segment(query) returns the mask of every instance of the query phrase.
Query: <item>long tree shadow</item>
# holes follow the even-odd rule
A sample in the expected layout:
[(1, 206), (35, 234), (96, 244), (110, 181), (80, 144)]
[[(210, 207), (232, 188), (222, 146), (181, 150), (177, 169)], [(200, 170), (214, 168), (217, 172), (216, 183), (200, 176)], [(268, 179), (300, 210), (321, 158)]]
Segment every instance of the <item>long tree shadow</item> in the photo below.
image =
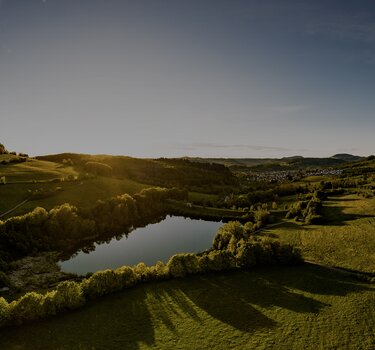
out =
[(201, 288), (195, 289), (191, 289), (188, 284), (181, 284), (181, 290), (189, 300), (198, 307), (206, 312), (213, 317), (243, 332), (252, 332), (262, 328), (272, 328), (277, 325), (275, 321), (265, 315), (254, 307), (250, 299), (239, 293), (238, 289), (239, 285), (237, 284), (230, 288), (221, 282), (219, 278), (205, 277), (197, 277), (195, 282), (200, 284)]
[(328, 201), (337, 202), (353, 202), (361, 200), (360, 198), (344, 198), (334, 197), (330, 197), (329, 196)]
[(345, 206), (341, 206), (329, 205), (323, 207), (322, 212), (322, 222), (324, 225), (335, 226), (343, 226), (346, 222), (355, 220), (363, 218), (372, 218), (375, 216), (371, 215), (365, 214), (345, 213), (344, 210), (351, 207)]
[(154, 345), (154, 330), (149, 311), (145, 302), (146, 298), (145, 290), (141, 287), (119, 293), (91, 302), (81, 309), (44, 320), (25, 325), (21, 327), (8, 328), (0, 330), (0, 349), (20, 349), (24, 350), (53, 349), (69, 350), (82, 349), (121, 349), (138, 350), (141, 342), (149, 346)]
[(290, 288), (313, 294), (324, 295), (345, 296), (351, 293), (363, 291), (374, 291), (374, 288), (362, 283), (355, 279), (351, 276), (344, 272), (339, 272), (328, 267), (320, 266), (308, 263), (304, 263), (303, 265), (293, 267), (293, 269), (288, 273), (273, 276), (274, 280), (287, 286)]
[(184, 293), (195, 305), (204, 310), (213, 317), (242, 331), (251, 332), (259, 328), (271, 328), (276, 326), (276, 322), (264, 315), (257, 307), (267, 308), (278, 307), (290, 310), (299, 313), (317, 313), (328, 305), (314, 298), (314, 295), (333, 295), (344, 296), (349, 293), (372, 289), (356, 282), (349, 277), (323, 267), (306, 264), (289, 268), (276, 267), (258, 269), (251, 271), (244, 271), (213, 276), (211, 275), (195, 277), (201, 287), (197, 289), (191, 288), (191, 281), (186, 281), (180, 284), (181, 289)]
[(91, 302), (81, 309), (55, 317), (20, 327), (0, 330), (0, 349), (74, 349), (124, 349), (137, 350), (144, 345), (151, 347), (155, 345), (155, 330), (159, 331), (162, 324), (177, 338), (188, 331), (187, 326), (191, 322), (204, 326), (207, 315), (240, 331), (250, 333), (263, 329), (272, 329), (280, 325), (265, 311), (280, 308), (303, 314), (316, 314), (330, 305), (319, 301), (319, 295), (345, 296), (352, 293), (375, 289), (365, 284), (360, 283), (346, 275), (323, 267), (307, 264), (297, 266), (283, 267), (272, 266), (250, 270), (195, 276), (163, 282), (149, 283)]

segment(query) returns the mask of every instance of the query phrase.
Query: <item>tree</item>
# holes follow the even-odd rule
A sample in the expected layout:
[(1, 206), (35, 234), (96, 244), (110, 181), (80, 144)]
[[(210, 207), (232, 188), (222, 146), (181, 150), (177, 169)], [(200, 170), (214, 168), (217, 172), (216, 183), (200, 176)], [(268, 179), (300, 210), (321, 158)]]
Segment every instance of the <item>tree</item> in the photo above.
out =
[(0, 144), (0, 154), (7, 154), (8, 152), (5, 147), (1, 142)]

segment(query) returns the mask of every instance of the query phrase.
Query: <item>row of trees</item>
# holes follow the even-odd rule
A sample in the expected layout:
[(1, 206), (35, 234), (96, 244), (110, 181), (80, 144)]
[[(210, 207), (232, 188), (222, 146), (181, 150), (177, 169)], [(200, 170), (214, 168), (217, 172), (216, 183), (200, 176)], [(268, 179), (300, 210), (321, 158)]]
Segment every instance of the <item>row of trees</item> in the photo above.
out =
[(21, 152), (17, 154), (17, 152), (13, 151), (8, 151), (4, 145), (5, 144), (0, 143), (0, 155), (5, 154), (18, 155), (18, 156), (23, 158), (27, 158), (29, 157), (28, 154), (24, 153)]
[(11, 260), (42, 251), (58, 250), (63, 251), (68, 246), (72, 246), (90, 237), (99, 237), (103, 235), (113, 235), (125, 232), (132, 226), (148, 223), (156, 218), (166, 214), (167, 207), (166, 203), (168, 199), (175, 199), (182, 200), (187, 198), (187, 192), (176, 189), (148, 188), (133, 196), (127, 194), (115, 197), (105, 201), (99, 201), (92, 210), (81, 210), (69, 204), (63, 204), (49, 211), (39, 207), (24, 215), (10, 218), (5, 221), (0, 221), (0, 256), (5, 260)]
[(56, 314), (71, 309), (80, 307), (87, 301), (149, 281), (155, 281), (181, 277), (189, 275), (236, 269), (250, 269), (257, 265), (292, 264), (300, 263), (302, 260), (299, 252), (290, 246), (267, 240), (256, 238), (249, 233), (247, 225), (242, 225), (238, 222), (231, 222), (222, 226), (216, 236), (211, 250), (200, 254), (177, 254), (171, 257), (167, 263), (159, 262), (152, 266), (146, 266), (144, 262), (132, 267), (124, 266), (114, 270), (99, 271), (80, 282), (66, 281), (59, 284), (56, 289), (43, 294), (34, 292), (27, 293), (17, 300), (8, 303), (4, 298), (0, 298), (0, 326), (18, 324)]

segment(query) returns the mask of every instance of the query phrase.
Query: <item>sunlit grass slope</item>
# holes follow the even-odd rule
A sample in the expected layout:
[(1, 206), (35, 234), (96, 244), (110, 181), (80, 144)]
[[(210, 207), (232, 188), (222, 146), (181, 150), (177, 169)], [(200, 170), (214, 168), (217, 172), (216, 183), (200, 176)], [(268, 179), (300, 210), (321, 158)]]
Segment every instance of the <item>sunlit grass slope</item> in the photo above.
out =
[(69, 203), (81, 207), (89, 207), (95, 204), (98, 199), (106, 199), (116, 195), (126, 193), (133, 194), (148, 186), (126, 178), (122, 179), (111, 178), (98, 176), (94, 178), (76, 181), (63, 181), (51, 182), (51, 180), (58, 179), (68, 179), (79, 174), (71, 167), (48, 161), (41, 160), (29, 159), (27, 162), (15, 164), (0, 165), (0, 176), (6, 176), (7, 185), (0, 185), (0, 214), (12, 208), (26, 199), (30, 198), (30, 193), (37, 191), (44, 191), (55, 190), (59, 187), (61, 189), (52, 195), (45, 198), (32, 199), (11, 213), (10, 215), (18, 215), (29, 211), (39, 206), (49, 209), (57, 205), (64, 203)]
[(375, 199), (367, 199), (354, 195), (350, 195), (339, 197), (332, 197), (325, 201), (325, 206), (323, 212), (325, 220), (324, 225), (320, 225), (302, 226), (296, 223), (291, 223), (265, 231), (264, 234), (269, 234), (278, 236), (280, 240), (288, 242), (299, 247), (302, 251), (304, 258), (330, 265), (361, 271), (375, 273)]
[(313, 349), (375, 349), (375, 286), (358, 282), (345, 275), (319, 267), (308, 265), (293, 267), (264, 269), (248, 272), (236, 272), (223, 274), (199, 276), (165, 282), (146, 284), (100, 300), (74, 312), (25, 326), (0, 331), (1, 349), (156, 349)]
[(71, 167), (64, 166), (60, 164), (48, 161), (33, 159), (29, 159), (25, 162), (14, 164), (0, 165), (0, 172), (1, 176), (5, 176), (8, 182), (28, 182), (44, 180), (50, 180), (56, 178), (68, 177), (70, 175), (78, 175), (78, 173)]
[(30, 211), (39, 206), (50, 209), (57, 205), (65, 203), (69, 203), (78, 207), (84, 208), (88, 208), (92, 206), (100, 199), (107, 199), (117, 195), (126, 193), (133, 194), (139, 191), (147, 186), (128, 179), (118, 179), (99, 177), (82, 181), (72, 182), (33, 184), (21, 184), (0, 186), (0, 196), (7, 199), (1, 202), (0, 207), (0, 211), (3, 212), (11, 208), (18, 203), (27, 198), (29, 194), (28, 190), (43, 189), (53, 189), (60, 186), (62, 190), (50, 197), (32, 200), (29, 201), (14, 211), (11, 215), (18, 215)]

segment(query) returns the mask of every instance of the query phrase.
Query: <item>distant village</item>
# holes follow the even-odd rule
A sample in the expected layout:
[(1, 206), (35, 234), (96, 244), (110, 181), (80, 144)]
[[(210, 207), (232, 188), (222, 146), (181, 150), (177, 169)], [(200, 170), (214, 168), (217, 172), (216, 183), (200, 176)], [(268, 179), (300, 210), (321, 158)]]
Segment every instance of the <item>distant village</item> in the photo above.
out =
[(265, 182), (276, 183), (289, 182), (300, 179), (305, 177), (314, 176), (320, 176), (341, 175), (344, 170), (331, 168), (327, 168), (325, 169), (301, 170), (292, 170), (276, 171), (258, 172), (254, 172), (246, 173), (246, 177), (249, 182)]

